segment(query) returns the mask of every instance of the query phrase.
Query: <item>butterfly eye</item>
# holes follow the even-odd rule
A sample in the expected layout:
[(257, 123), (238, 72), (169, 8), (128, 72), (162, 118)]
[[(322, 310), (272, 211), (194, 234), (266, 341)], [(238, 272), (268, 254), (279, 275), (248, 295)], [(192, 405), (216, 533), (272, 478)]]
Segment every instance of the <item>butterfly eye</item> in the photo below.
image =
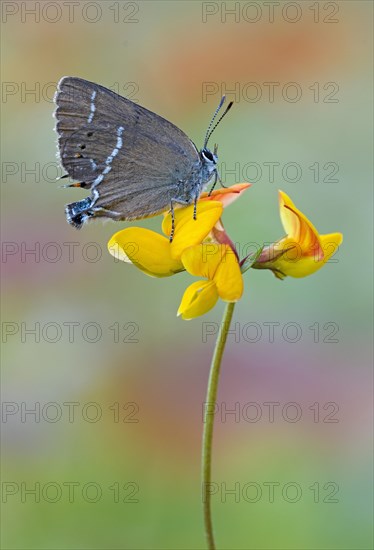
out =
[(207, 149), (203, 149), (202, 153), (204, 157), (208, 160), (212, 162), (214, 162), (214, 158), (212, 152)]

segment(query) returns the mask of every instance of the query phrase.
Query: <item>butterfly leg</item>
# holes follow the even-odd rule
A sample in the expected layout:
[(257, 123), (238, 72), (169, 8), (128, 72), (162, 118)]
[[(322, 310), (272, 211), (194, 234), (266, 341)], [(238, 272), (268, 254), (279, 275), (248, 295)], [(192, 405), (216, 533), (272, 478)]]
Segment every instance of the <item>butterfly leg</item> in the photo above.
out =
[(175, 221), (174, 212), (173, 199), (171, 199), (170, 204), (170, 211), (172, 223), (171, 232), (169, 238), (170, 243), (173, 241), (175, 228)]
[(216, 185), (218, 178), (218, 173), (216, 169), (214, 177), (214, 181), (213, 185), (208, 194), (208, 196), (212, 196), (211, 195)]
[(211, 195), (216, 185), (216, 184), (218, 180), (222, 188), (227, 188), (227, 186), (223, 184), (222, 180), (221, 179), (217, 168), (215, 171), (215, 177), (213, 185), (209, 192), (208, 196), (212, 196)]
[(221, 186), (221, 187), (225, 188), (229, 187), (224, 184), (223, 183), (219, 173), (217, 169), (216, 171), (216, 175), (219, 182)]
[[(174, 205), (173, 203), (179, 204), (183, 206), (188, 206), (190, 203), (190, 201), (185, 201), (181, 199), (172, 198), (170, 201), (170, 212), (172, 220), (172, 226), (170, 235), (169, 239), (170, 243), (173, 241), (175, 229), (175, 220), (174, 209)], [(197, 199), (195, 199), (194, 215), (194, 219), (196, 219), (195, 214), (196, 203)]]

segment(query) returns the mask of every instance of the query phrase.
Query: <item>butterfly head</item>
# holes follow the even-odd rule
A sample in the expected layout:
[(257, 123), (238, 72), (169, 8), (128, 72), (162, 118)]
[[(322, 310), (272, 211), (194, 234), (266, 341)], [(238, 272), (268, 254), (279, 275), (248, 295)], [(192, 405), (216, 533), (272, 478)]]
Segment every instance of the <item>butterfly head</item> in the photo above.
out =
[(200, 152), (200, 156), (202, 161), (206, 167), (209, 173), (214, 173), (212, 172), (216, 171), (216, 166), (218, 162), (217, 150), (217, 146), (215, 146), (214, 151), (214, 152), (210, 151), (207, 147), (204, 147)]

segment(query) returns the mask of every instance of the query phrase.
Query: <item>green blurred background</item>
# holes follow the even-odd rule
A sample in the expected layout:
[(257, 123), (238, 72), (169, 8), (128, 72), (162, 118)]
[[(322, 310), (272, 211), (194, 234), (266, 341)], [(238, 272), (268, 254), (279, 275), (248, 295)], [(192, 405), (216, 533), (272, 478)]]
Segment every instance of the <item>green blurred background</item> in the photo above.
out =
[[(309, 279), (277, 281), (270, 272), (247, 272), (245, 295), (235, 309), (234, 334), (229, 337), (220, 383), (213, 455), (213, 516), (219, 549), (371, 549), (371, 440), (372, 421), (371, 350), (372, 328), (371, 290), (372, 96), (372, 3), (359, 1), (275, 3), (168, 1), (102, 2), (2, 2), (2, 236), (3, 240), (2, 349), (3, 449), (2, 546), (8, 549), (204, 549), (200, 479), (202, 411), (215, 333), (223, 313), (222, 302), (205, 317), (186, 323), (175, 316), (183, 292), (192, 279), (187, 273), (161, 280), (151, 279), (127, 264), (116, 263), (105, 248), (109, 237), (127, 224), (91, 223), (78, 233), (65, 222), (64, 205), (87, 193), (59, 188), (52, 100), (56, 82), (64, 75), (80, 76), (116, 90), (176, 123), (200, 146), (211, 115), (224, 91), (236, 104), (215, 135), (219, 148), (222, 177), (228, 183), (250, 180), (254, 186), (224, 213), (225, 228), (242, 249), (255, 243), (272, 242), (283, 235), (278, 213), (277, 189), (285, 190), (322, 233), (341, 231), (345, 240), (334, 260)], [(135, 223), (159, 231), (160, 218)], [(274, 323), (274, 339), (269, 339), (269, 323)], [(270, 83), (274, 83), (274, 102), (269, 95)]]

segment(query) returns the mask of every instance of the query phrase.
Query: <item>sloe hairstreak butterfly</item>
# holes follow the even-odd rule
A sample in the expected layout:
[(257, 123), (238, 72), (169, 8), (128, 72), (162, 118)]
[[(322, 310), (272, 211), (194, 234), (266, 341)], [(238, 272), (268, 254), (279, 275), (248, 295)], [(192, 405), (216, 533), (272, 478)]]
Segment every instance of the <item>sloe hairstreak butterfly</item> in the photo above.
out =
[(204, 187), (214, 178), (214, 186), (219, 178), (217, 167), (217, 145), (212, 153), (207, 147), (211, 134), (231, 107), (231, 102), (213, 127), (214, 121), (225, 100), (224, 95), (208, 127), (202, 149), (199, 151), (192, 141), (178, 128), (167, 120), (106, 88), (80, 78), (63, 77), (58, 84), (55, 96), (56, 109), (55, 113), (60, 161), (68, 176), (80, 182), (67, 186), (91, 189), (90, 197), (67, 205), (65, 210), (68, 223), (79, 229), (89, 219), (98, 217), (116, 220), (133, 220), (148, 217), (170, 209), (172, 216), (172, 241), (174, 230), (174, 205), (188, 205), (194, 203), (194, 216), (196, 220), (196, 203)]

